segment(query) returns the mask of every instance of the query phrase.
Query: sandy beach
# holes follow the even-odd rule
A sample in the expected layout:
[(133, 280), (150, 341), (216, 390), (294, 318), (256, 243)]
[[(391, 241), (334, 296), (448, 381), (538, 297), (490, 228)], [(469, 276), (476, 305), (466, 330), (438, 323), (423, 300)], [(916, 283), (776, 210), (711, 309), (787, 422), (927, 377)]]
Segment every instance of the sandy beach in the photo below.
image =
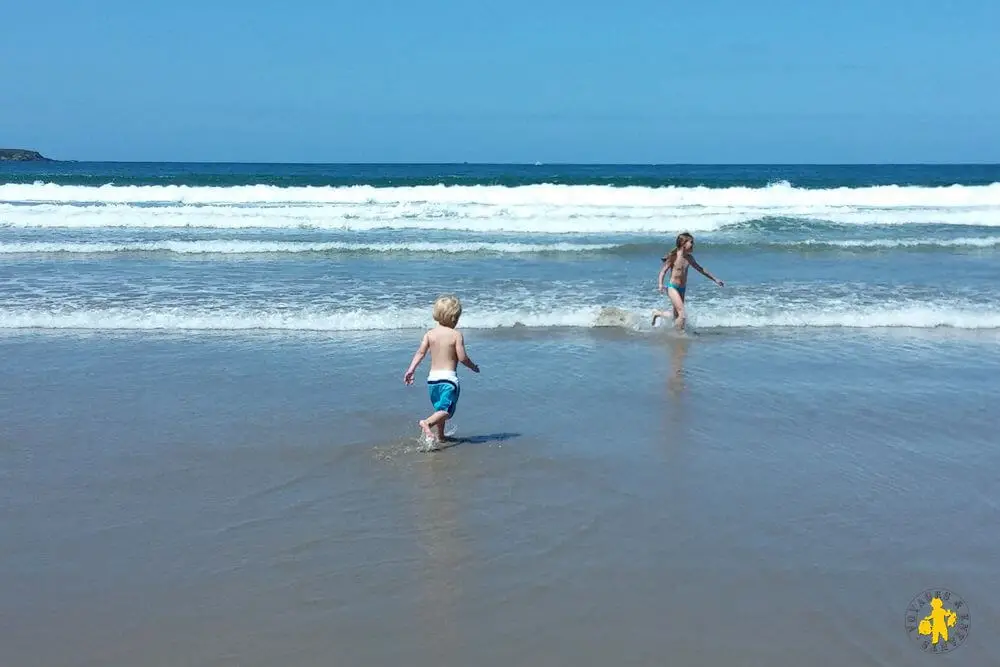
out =
[[(924, 588), (944, 585), (969, 601), (973, 629), (954, 657), (966, 664), (992, 665), (999, 588), (992, 584), (997, 542), (996, 419), (1000, 362), (995, 340), (886, 333), (806, 335), (750, 332), (699, 336), (517, 330), (469, 336), (482, 375), (465, 374), (454, 447), (431, 453), (421, 451), (414, 420), (426, 411), (426, 391), (400, 383), (415, 341), (406, 333), (325, 335), (13, 334), (0, 338), (4, 388), (0, 455), (4, 520), (0, 565), (3, 662), (20, 666), (176, 665), (611, 664), (900, 665), (927, 659), (903, 629), (906, 606)], [(533, 360), (531, 367), (504, 361), (515, 355)]]

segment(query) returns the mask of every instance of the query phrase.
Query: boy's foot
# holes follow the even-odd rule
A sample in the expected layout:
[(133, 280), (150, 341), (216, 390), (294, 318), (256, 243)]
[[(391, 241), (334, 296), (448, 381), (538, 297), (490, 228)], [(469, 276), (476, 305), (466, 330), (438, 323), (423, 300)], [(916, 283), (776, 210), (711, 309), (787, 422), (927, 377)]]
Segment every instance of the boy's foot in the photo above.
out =
[(424, 435), (427, 440), (432, 442), (436, 442), (435, 435), (427, 424), (425, 420), (420, 420), (418, 423), (423, 432)]

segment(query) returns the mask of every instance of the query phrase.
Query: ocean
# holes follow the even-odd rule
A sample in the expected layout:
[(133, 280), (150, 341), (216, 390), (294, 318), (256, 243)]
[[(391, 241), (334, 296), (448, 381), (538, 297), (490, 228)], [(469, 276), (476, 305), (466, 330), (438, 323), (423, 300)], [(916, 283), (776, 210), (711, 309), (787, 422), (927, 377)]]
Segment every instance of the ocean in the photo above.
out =
[(655, 291), (659, 260), (682, 230), (695, 234), (698, 260), (728, 283), (721, 291), (695, 275), (690, 294), (693, 329), (877, 327), (1000, 329), (997, 259), (1000, 242), (1000, 167), (614, 167), (173, 165), (60, 163), (55, 166), (4, 166), (0, 176), (1, 328), (87, 329), (387, 331), (428, 325), (428, 304), (439, 291), (456, 292), (466, 305), (466, 328), (619, 326), (623, 310), (639, 325), (662, 300)]
[[(273, 665), (510, 664), (904, 665), (950, 648), (971, 664), (996, 664), (1000, 590), (992, 574), (999, 550), (1000, 480), (1000, 166), (257, 165), (66, 162), (0, 164), (0, 365), (4, 380), (0, 426), (0, 586), (0, 644), (10, 665)], [(441, 293), (460, 296), (468, 351), (483, 373), (464, 372), (452, 446), (426, 452), (415, 422), (431, 412), (425, 388), (403, 386), (402, 376)], [(667, 305), (655, 286), (661, 259), (683, 230), (696, 236), (695, 257), (726, 285), (689, 274), (687, 336), (650, 323), (651, 311)], [(939, 646), (907, 628), (908, 604), (925, 589), (943, 590), (967, 603), (972, 629)]]

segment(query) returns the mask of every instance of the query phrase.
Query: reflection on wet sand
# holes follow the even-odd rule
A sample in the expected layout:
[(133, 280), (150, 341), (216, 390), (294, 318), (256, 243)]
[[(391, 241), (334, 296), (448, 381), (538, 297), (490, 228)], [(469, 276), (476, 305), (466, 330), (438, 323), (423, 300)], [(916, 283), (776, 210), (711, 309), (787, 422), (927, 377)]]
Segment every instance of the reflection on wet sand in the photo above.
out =
[(418, 570), (424, 592), (416, 621), (432, 630), (428, 647), (431, 664), (447, 664), (450, 658), (459, 653), (457, 624), (458, 606), (462, 592), (459, 574), (462, 563), (467, 560), (462, 537), (463, 531), (459, 516), (461, 492), (454, 483), (454, 479), (462, 477), (461, 464), (456, 457), (432, 455), (414, 463), (416, 506), (416, 538), (424, 556)]
[(674, 398), (679, 398), (685, 387), (685, 381), (684, 364), (688, 351), (690, 343), (690, 339), (683, 337), (678, 337), (669, 341), (671, 349), (671, 367), (668, 379), (668, 393)]
[(686, 413), (689, 408), (685, 399), (686, 388), (686, 379), (685, 364), (691, 341), (682, 335), (672, 335), (664, 338), (662, 352), (669, 356), (669, 365), (663, 364), (663, 371), (666, 376), (666, 390), (662, 397), (663, 404), (662, 415), (663, 440), (672, 458), (677, 454), (674, 448), (690, 439), (691, 422)]

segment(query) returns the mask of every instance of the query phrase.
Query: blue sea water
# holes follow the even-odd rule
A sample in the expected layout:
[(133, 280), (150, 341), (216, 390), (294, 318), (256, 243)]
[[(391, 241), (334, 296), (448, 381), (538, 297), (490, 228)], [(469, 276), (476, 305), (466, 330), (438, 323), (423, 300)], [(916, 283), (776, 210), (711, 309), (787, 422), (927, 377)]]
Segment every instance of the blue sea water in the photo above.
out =
[(695, 234), (699, 261), (727, 283), (722, 289), (694, 274), (687, 294), (694, 329), (804, 327), (1000, 329), (1000, 166), (642, 166), (558, 165), (262, 165), (57, 162), (0, 165), (0, 327), (41, 329), (302, 330), (378, 330), (420, 327), (430, 322), (428, 305), (439, 292), (458, 293), (465, 306), (464, 327), (642, 327), (650, 310), (663, 303), (654, 285), (661, 258), (682, 230)]

